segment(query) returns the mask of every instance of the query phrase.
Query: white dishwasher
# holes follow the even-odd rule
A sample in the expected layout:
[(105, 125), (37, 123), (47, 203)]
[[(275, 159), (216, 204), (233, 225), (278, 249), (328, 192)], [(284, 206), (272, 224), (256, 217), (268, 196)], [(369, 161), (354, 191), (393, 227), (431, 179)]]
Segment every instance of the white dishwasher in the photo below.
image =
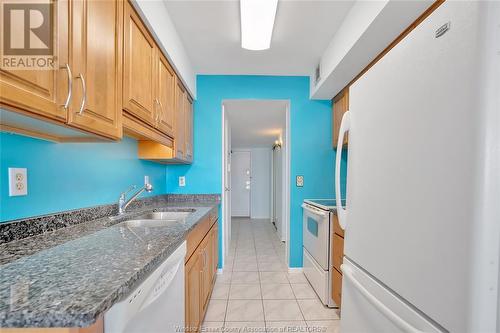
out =
[(126, 298), (113, 306), (104, 316), (104, 333), (171, 333), (183, 331), (185, 323), (184, 318), (185, 298), (184, 283), (184, 261), (186, 253), (186, 242), (183, 242), (145, 281)]

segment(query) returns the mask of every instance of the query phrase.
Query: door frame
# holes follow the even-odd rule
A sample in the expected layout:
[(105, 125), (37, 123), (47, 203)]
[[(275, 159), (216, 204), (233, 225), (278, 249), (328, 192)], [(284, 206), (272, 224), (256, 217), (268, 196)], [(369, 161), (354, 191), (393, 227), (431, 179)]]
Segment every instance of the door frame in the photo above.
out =
[(225, 260), (229, 253), (229, 245), (231, 241), (231, 195), (230, 188), (231, 184), (230, 177), (232, 176), (227, 177), (230, 181), (226, 182), (226, 176), (231, 170), (230, 148), (231, 138), (229, 119), (225, 111), (224, 105), (222, 103), (222, 178), (221, 201), (222, 229), (221, 227), (222, 237), (220, 244), (222, 248), (221, 255), (219, 259), (221, 268), (224, 268)]
[[(226, 192), (226, 187), (230, 184), (226, 184), (225, 175), (227, 166), (226, 161), (227, 152), (225, 144), (226, 136), (229, 135), (229, 141), (231, 135), (226, 132), (225, 127), (229, 126), (227, 116), (224, 105), (224, 100), (221, 101), (221, 121), (222, 125), (221, 152), (222, 150), (221, 158), (222, 166), (221, 171), (222, 175), (221, 198), (222, 224), (222, 258), (220, 258), (222, 268), (224, 268), (226, 256), (229, 254), (229, 246), (231, 239), (231, 221), (230, 206), (226, 207), (230, 201), (230, 190)], [(291, 153), (291, 137), (290, 114), (291, 100), (280, 100), (286, 102), (285, 115), (286, 119), (285, 124), (285, 135), (283, 141), (285, 148), (283, 151), (285, 158), (282, 187), (283, 193), (283, 213), (284, 221), (283, 226), (286, 237), (285, 241), (286, 247), (286, 264), (289, 269), (290, 265), (290, 194), (291, 180), (290, 175)]]

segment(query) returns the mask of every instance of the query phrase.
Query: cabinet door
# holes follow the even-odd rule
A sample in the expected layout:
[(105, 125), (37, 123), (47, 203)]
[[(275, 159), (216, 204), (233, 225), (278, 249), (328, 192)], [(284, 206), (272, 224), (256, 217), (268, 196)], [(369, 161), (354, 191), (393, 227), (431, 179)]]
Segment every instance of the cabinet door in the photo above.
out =
[(211, 281), (212, 283), (211, 272), (211, 243), (210, 238), (211, 240), (210, 234), (207, 234), (203, 240), (200, 245), (200, 252), (202, 256), (203, 260), (202, 288), (202, 305), (203, 303), (202, 311), (203, 315), (206, 312), (208, 305), (209, 298), (211, 291), (212, 286)]
[(158, 51), (157, 72), (157, 90), (156, 94), (157, 98), (158, 116), (158, 129), (173, 138), (174, 138), (174, 124), (175, 102), (175, 92), (176, 78), (175, 73), (159, 49)]
[(211, 260), (212, 266), (212, 284), (215, 280), (217, 271), (218, 261), (218, 223), (216, 222), (213, 227), (212, 230), (212, 262)]
[(332, 269), (332, 298), (335, 303), (340, 307), (341, 305), (342, 283), (342, 276), (336, 269)]
[(335, 233), (332, 238), (332, 251), (333, 251), (332, 255), (333, 267), (335, 267), (339, 272), (340, 270), (340, 266), (342, 265), (343, 259), (344, 239)]
[(128, 1), (125, 6), (124, 25), (124, 45), (123, 88), (123, 109), (149, 124), (153, 126), (156, 117), (155, 92), (155, 83), (156, 77), (155, 73), (156, 59), (156, 46), (152, 38), (136, 13)]
[(184, 88), (179, 81), (176, 86), (176, 102), (175, 125), (175, 139), (174, 148), (175, 158), (181, 159), (185, 159), (185, 106), (186, 96), (185, 98), (186, 93)]
[[(15, 109), (22, 110), (29, 113), (33, 113), (43, 117), (65, 122), (67, 118), (67, 112), (63, 107), (68, 93), (69, 75), (66, 65), (69, 65), (68, 60), (68, 24), (69, 20), (68, 5), (68, 1), (54, 1), (54, 21), (55, 25), (54, 44), (59, 67), (53, 70), (12, 70), (0, 69), (0, 104)], [(16, 34), (22, 34), (21, 30), (13, 32)]]
[(186, 92), (185, 97), (184, 105), (185, 109), (185, 158), (188, 162), (193, 160), (193, 103)]
[[(333, 104), (333, 147), (337, 149), (339, 130), (340, 132), (340, 127), (343, 115), (349, 108), (349, 92), (348, 88), (343, 89), (338, 95), (334, 97)], [(348, 136), (346, 135), (343, 142), (342, 146), (348, 145)]]
[(186, 328), (190, 329), (190, 331), (197, 331), (197, 330), (201, 323), (201, 309), (202, 283), (201, 279), (202, 275), (202, 259), (199, 253), (195, 253), (185, 265), (185, 322)]
[(68, 124), (111, 138), (121, 138), (122, 134), (121, 109), (121, 73), (123, 1), (99, 1), (85, 0), (85, 1), (72, 1), (71, 16), (72, 55), (71, 61), (74, 78), (73, 87), (73, 100), (68, 116)]

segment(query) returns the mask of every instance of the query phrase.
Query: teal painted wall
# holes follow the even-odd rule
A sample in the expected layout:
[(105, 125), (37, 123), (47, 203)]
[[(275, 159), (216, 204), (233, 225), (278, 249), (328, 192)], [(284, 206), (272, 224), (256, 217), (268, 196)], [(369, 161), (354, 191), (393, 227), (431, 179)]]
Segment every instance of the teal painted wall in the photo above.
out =
[[(143, 185), (143, 175), (149, 175), (154, 188), (154, 192), (145, 195), (154, 195), (166, 193), (166, 170), (165, 166), (137, 159), (137, 141), (126, 137), (119, 143), (90, 143), (58, 144), (17, 135), (4, 133), (0, 133), (0, 222), (26, 217), (97, 205), (117, 202), (119, 194), (133, 184)], [(8, 167), (28, 168), (28, 196), (8, 197)]]
[[(309, 100), (309, 77), (257, 76), (234, 76), (202, 75), (197, 77), (197, 99), (194, 104), (194, 161), (192, 165), (173, 165), (167, 167), (167, 192), (172, 193), (221, 193), (222, 179), (221, 145), (222, 133), (221, 106), (224, 99), (285, 99), (290, 101), (291, 151), (291, 172), (290, 187), (291, 191), (290, 214), (290, 267), (302, 267), (302, 201), (307, 198), (334, 198), (334, 166), (335, 152), (331, 146), (332, 134), (331, 129), (332, 123), (331, 100)], [(304, 175), (305, 185), (301, 189), (295, 186), (295, 175)], [(178, 187), (178, 176), (186, 176), (186, 187)]]

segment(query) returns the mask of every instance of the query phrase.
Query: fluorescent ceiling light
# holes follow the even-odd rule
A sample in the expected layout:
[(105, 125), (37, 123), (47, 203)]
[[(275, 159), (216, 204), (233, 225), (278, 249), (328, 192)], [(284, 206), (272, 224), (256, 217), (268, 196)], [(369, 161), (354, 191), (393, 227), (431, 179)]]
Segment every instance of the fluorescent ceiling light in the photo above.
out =
[(278, 2), (278, 0), (240, 0), (240, 5), (242, 48), (250, 50), (264, 50), (270, 48), (271, 40)]

